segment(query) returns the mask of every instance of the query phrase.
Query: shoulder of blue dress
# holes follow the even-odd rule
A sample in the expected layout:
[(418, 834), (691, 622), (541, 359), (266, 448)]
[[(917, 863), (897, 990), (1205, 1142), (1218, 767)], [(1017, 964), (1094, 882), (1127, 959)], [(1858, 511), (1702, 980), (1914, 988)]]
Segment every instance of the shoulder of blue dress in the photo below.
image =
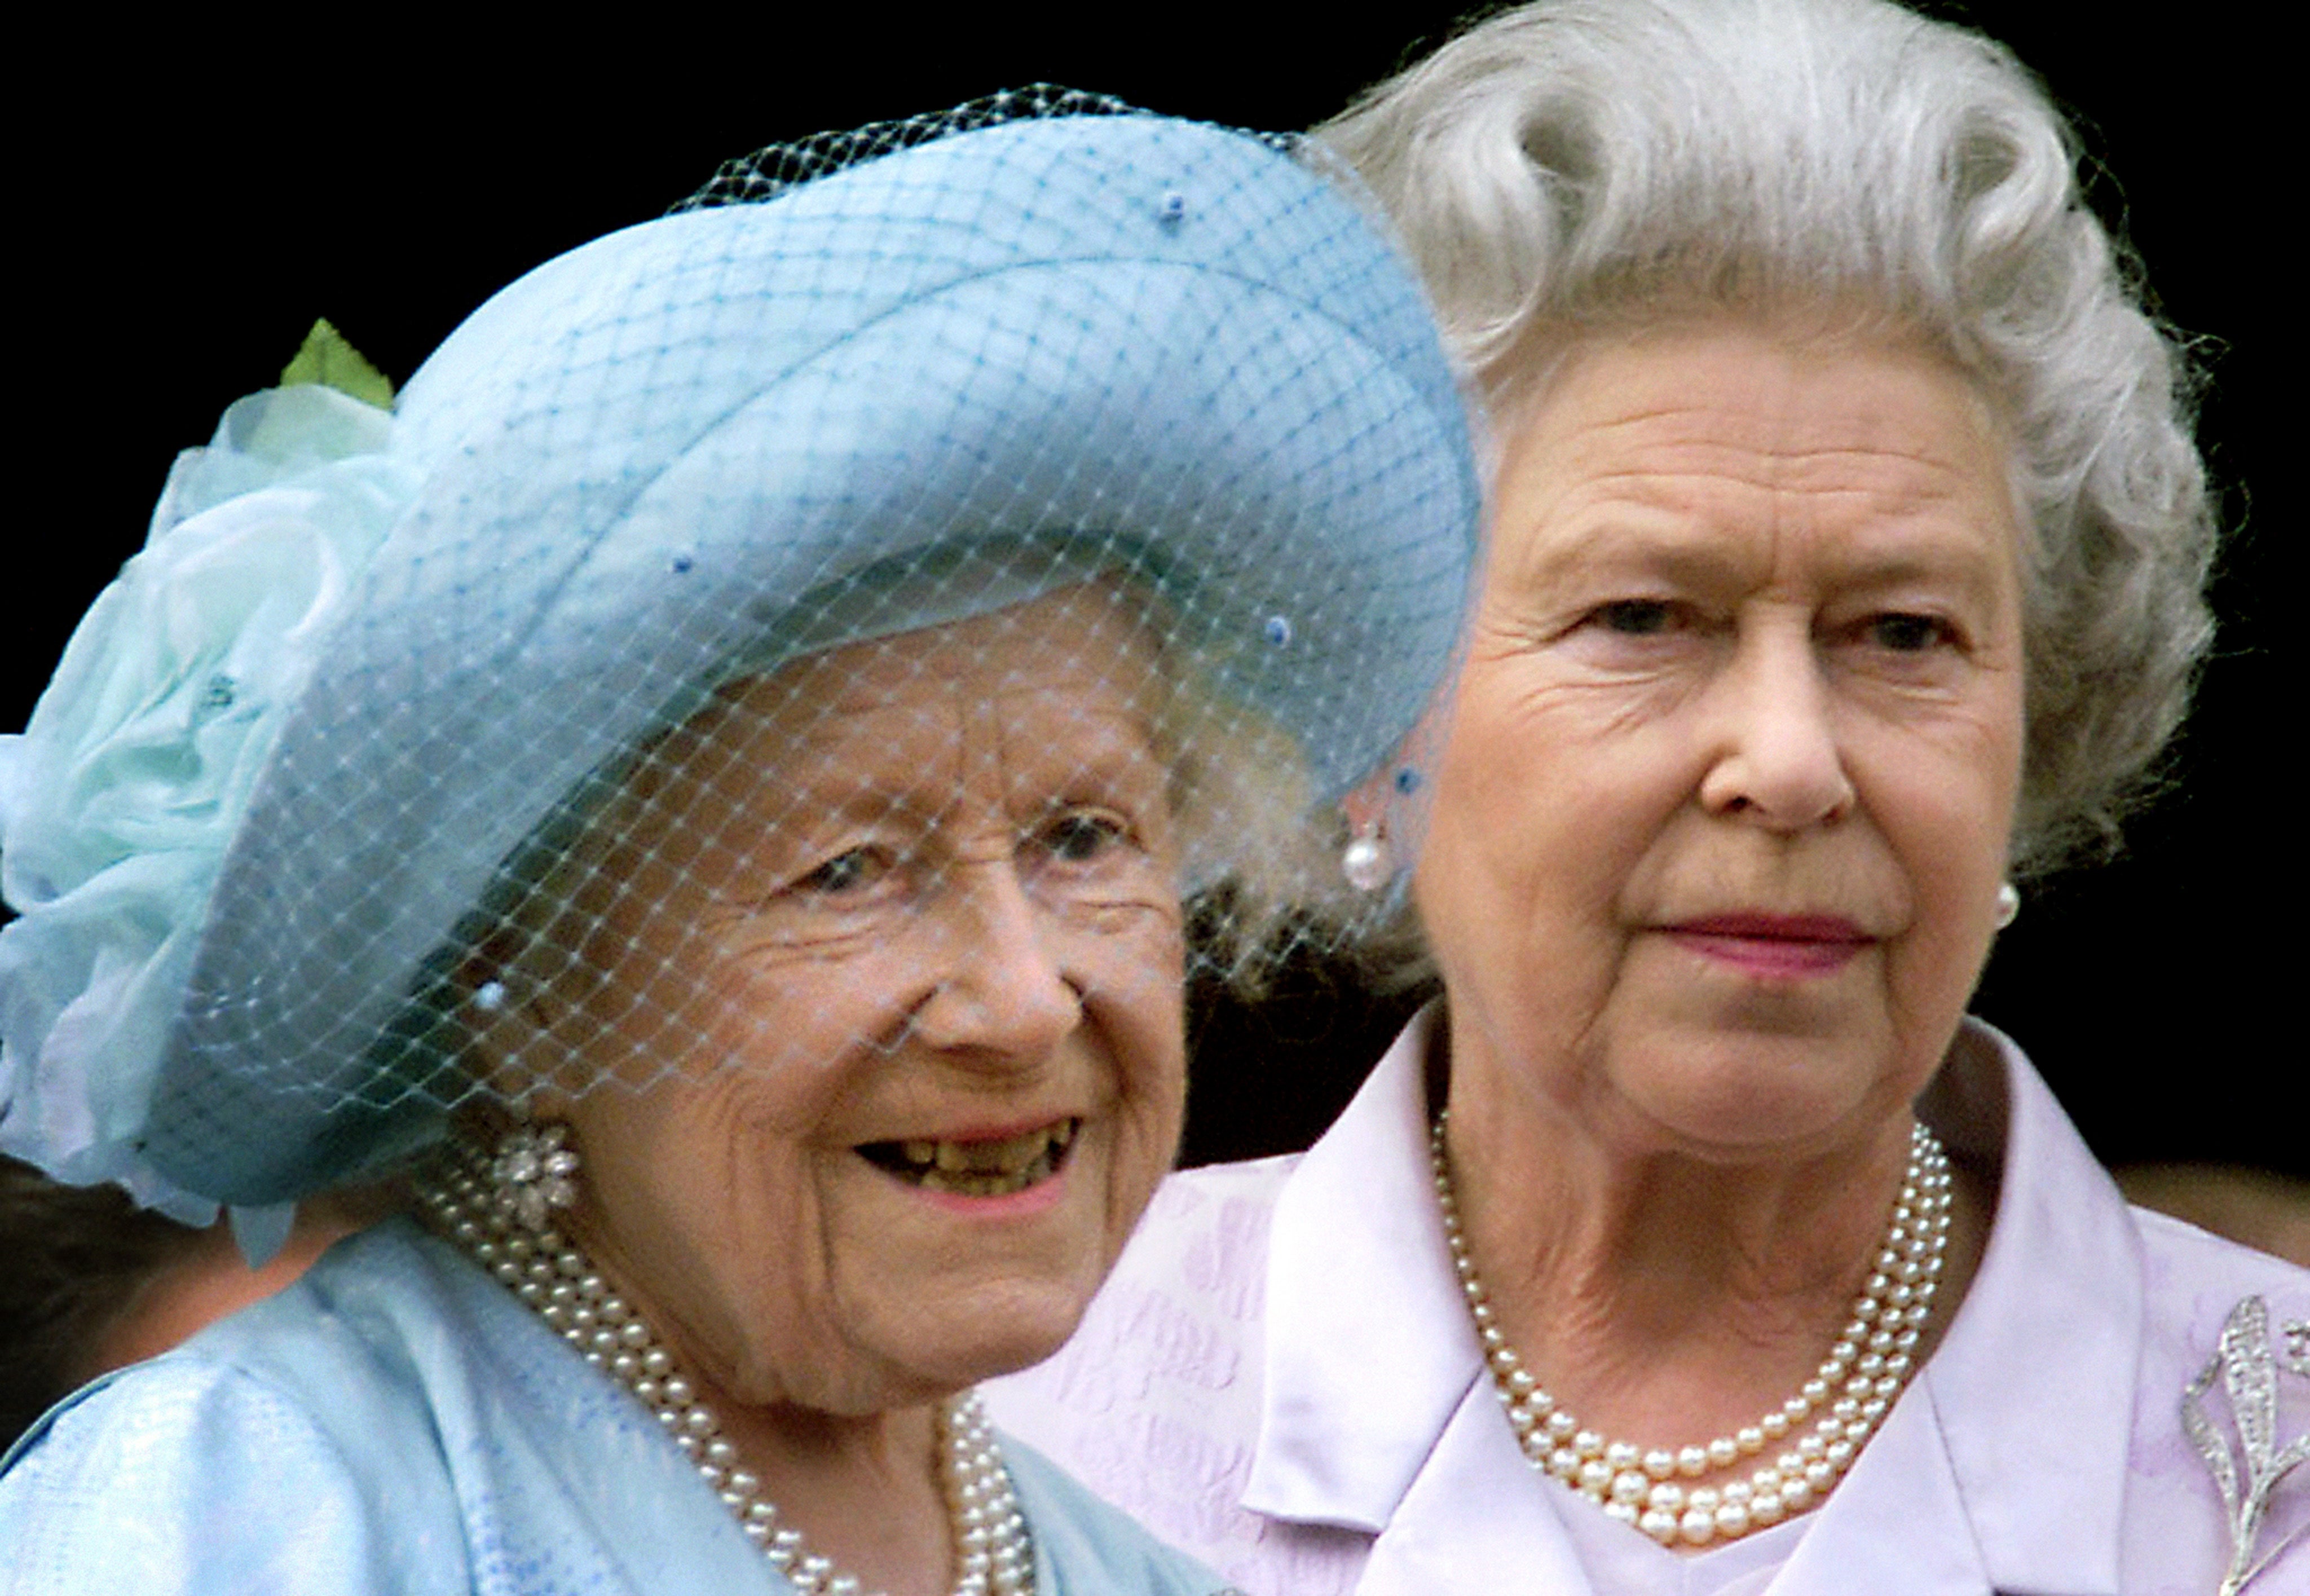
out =
[(296, 1282), (209, 1324), (180, 1344), (155, 1357), (107, 1372), (64, 1396), (22, 1433), (0, 1459), (1, 1474), (52, 1435), (58, 1422), (79, 1410), (134, 1402), (149, 1413), (159, 1407), (203, 1401), (218, 1387), (254, 1374), (263, 1384), (264, 1350), (283, 1323), (305, 1316), (304, 1299), (315, 1295), (319, 1280), (343, 1267), (340, 1251), (361, 1246), (368, 1241), (366, 1233), (340, 1244)]
[(1047, 1596), (1102, 1596), (1127, 1592), (1136, 1596), (1234, 1596), (1225, 1581), (1194, 1559), (1160, 1541), (1119, 1509), (1102, 1500), (1031, 1446), (1006, 1434), (1003, 1437), (1003, 1456), (1036, 1546), (1038, 1591)]
[(45, 1440), (59, 1419), (66, 1414), (96, 1398), (140, 1365), (109, 1371), (60, 1398), (21, 1433), (0, 1457), (0, 1477), (4, 1477), (22, 1458)]
[(520, 1337), (526, 1316), (487, 1276), (406, 1219), (388, 1219), (332, 1246), (306, 1273), (279, 1291), (219, 1319), (167, 1352), (103, 1375), (66, 1395), (19, 1436), (0, 1462), (1, 1472), (52, 1435), (58, 1422), (79, 1410), (129, 1404), (148, 1417), (166, 1408), (212, 1403), (230, 1388), (265, 1391), (290, 1401), (297, 1394), (343, 1397), (350, 1382), (400, 1389), (450, 1342), (461, 1340), (474, 1316), (507, 1319)]

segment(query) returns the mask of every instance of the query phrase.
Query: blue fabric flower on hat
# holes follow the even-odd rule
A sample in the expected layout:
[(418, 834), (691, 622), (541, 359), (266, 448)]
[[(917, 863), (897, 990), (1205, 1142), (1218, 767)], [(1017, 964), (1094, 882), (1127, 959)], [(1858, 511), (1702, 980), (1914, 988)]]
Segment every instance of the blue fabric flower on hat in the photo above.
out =
[(179, 455), (161, 496), (145, 546), (89, 611), (22, 735), (0, 736), (0, 891), (22, 916), (0, 931), (0, 1149), (73, 1184), (118, 1182), (143, 1203), (191, 1224), (213, 1222), (217, 1204), (180, 1190), (144, 1163), (136, 1146), (164, 1044), (180, 1002), (210, 893), (280, 722), (361, 570), (415, 491), (419, 474), (387, 456), (392, 415), (326, 386), (304, 385), (262, 391), (229, 408), (211, 445)]

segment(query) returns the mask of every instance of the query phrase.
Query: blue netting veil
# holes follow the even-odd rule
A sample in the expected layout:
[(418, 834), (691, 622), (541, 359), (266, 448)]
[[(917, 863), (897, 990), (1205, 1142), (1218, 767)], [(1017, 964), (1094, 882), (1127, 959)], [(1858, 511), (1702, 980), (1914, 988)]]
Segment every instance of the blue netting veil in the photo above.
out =
[(1413, 279), (1354, 198), (1283, 142), (1145, 114), (1094, 97), (1035, 90), (736, 160), (682, 206), (543, 264), (478, 309), (414, 376), (391, 413), (317, 386), (255, 395), (173, 475), (149, 544), (91, 611), (24, 734), (0, 742), (0, 877), (21, 918), (0, 932), (1, 1149), (72, 1181), (116, 1180), (173, 1211), (284, 1201), (402, 1158), (477, 1097), (511, 1106), (734, 1068), (801, 1069), (833, 1049), (890, 1046), (929, 993), (968, 984), (1014, 934), (1082, 1004), (1180, 980), (1180, 902), (1224, 905), (1210, 958), (1252, 958), (1280, 926), (1345, 926), (1374, 901), (1337, 881), (1342, 796), (1389, 776), (1455, 653), (1480, 506), (1461, 394)]

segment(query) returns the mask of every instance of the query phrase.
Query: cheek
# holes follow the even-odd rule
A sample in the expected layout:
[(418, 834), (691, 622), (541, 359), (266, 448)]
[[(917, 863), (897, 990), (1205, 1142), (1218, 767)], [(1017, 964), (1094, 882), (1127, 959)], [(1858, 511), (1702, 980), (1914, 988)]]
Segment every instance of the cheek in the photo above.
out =
[(800, 1135), (810, 1128), (810, 1099), (839, 1095), (828, 1073), (849, 1068), (864, 1049), (891, 1042), (934, 984), (938, 972), (897, 938), (888, 938), (854, 949), (799, 950), (785, 944), (726, 941), (708, 949), (705, 972), (689, 984), (684, 1027), (661, 1027), (669, 1043), (682, 1051), (659, 1062), (692, 1076), (738, 1069), (763, 1086), (754, 1108), (779, 1131)]
[(1516, 673), (1499, 671), (1464, 691), (1438, 777), (1431, 828), (1418, 877), (1419, 902), (1431, 932), (1448, 941), (1457, 931), (1488, 942), (1506, 925), (1551, 926), (1551, 936), (1617, 922), (1625, 891), (1690, 790), (1674, 737), (1620, 693), (1516, 679)]
[(1069, 959), (1071, 977), (1083, 994), (1083, 1023), (1090, 1047), (1106, 1060), (1114, 1122), (1110, 1167), (1106, 1173), (1112, 1216), (1125, 1232), (1176, 1158), (1185, 1099), (1185, 948), (1176, 909), (1142, 913), (1122, 934), (1079, 938)]
[(1896, 863), (1907, 909), (1907, 927), (1895, 944), (1888, 974), (1894, 1000), (1923, 1046), (1934, 1051), (1958, 1020), (1976, 984), (1993, 936), (1993, 898), (2006, 872), (2018, 778), (2019, 733), (2018, 707), (2007, 729), (1990, 717), (1945, 730), (1948, 734), (1930, 741), (1886, 735), (1866, 751), (1865, 802)]
[(639, 1095), (612, 1088), (590, 1095), (578, 1130), (588, 1168), (607, 1199), (628, 1198), (633, 1209), (657, 1213), (673, 1228), (700, 1227), (717, 1235), (696, 1245), (718, 1245), (718, 1233), (753, 1216), (786, 1210), (805, 1177), (807, 1132), (816, 1118), (799, 1089), (809, 1086), (794, 1070), (769, 1075), (734, 1063), (697, 1079), (671, 1079)]
[(707, 1082), (671, 1081), (637, 1097), (613, 1088), (591, 1093), (573, 1115), (590, 1228), (607, 1241), (607, 1257), (646, 1309), (669, 1317), (720, 1362), (741, 1366), (763, 1326), (765, 1314), (795, 1297), (796, 1271), (809, 1270), (812, 1260), (796, 1245), (808, 1229), (795, 1221), (813, 1209), (810, 1160), (787, 1120), (787, 1105), (756, 1101), (755, 1082), (728, 1077)]
[(1168, 1055), (1159, 1059), (1151, 1053), (1141, 1059), (1137, 1077), (1119, 1108), (1105, 1180), (1103, 1261), (1111, 1265), (1159, 1184), (1176, 1164), (1183, 1126), (1185, 1093), (1184, 1050), (1175, 1037)]
[(887, 919), (838, 936), (796, 937), (790, 924), (667, 889), (644, 911), (638, 891), (595, 925), (587, 946), (589, 968), (602, 972), (575, 993), (571, 1016), (596, 1067), (638, 1087), (673, 1073), (702, 1080), (730, 1066), (762, 1074), (821, 1071), (860, 1045), (885, 1038), (939, 974)]
[(1108, 944), (1102, 981), (1087, 1001), (1087, 1016), (1105, 1032), (1113, 1056), (1116, 1091), (1129, 1109), (1175, 1126), (1183, 1114), (1185, 1088), (1185, 945), (1174, 915), (1166, 917), (1146, 916), (1137, 936)]
[(1974, 897), (1984, 881), (1993, 889), (2006, 866), (2019, 790), (2022, 734), (2019, 705), (1998, 692), (1942, 716), (1911, 722), (1854, 715), (1845, 728), (1848, 766), (1863, 802), (1920, 891)]

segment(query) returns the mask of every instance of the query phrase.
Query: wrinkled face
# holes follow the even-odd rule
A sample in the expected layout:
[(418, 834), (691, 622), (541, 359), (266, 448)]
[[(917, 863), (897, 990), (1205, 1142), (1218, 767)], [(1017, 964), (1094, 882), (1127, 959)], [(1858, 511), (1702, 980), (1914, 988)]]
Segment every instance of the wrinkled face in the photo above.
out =
[(1104, 589), (1075, 588), (982, 619), (830, 652), (732, 690), (656, 750), (647, 802), (603, 873), (617, 882), (583, 949), (595, 979), (551, 1021), (575, 1065), (616, 1079), (563, 1106), (585, 1163), (578, 1237), (701, 1369), (739, 1399), (857, 1414), (943, 1392), (1045, 1357), (1070, 1332), (1174, 1155), (1183, 1106), (1182, 930), (1166, 768), (1151, 729), (1157, 663), (1144, 634)]
[(1485, 591), (1438, 779), (1417, 898), (1449, 989), (1454, 1097), (1570, 1115), (1628, 1151), (1680, 1149), (1732, 1158), (1837, 1144), (1898, 1116), (1937, 1066), (1986, 955), (2019, 785), (2024, 723), (2019, 536), (1996, 428), (1966, 380), (1906, 344), (1786, 337), (1743, 325), (1708, 324), (1581, 351), (1507, 445)]

